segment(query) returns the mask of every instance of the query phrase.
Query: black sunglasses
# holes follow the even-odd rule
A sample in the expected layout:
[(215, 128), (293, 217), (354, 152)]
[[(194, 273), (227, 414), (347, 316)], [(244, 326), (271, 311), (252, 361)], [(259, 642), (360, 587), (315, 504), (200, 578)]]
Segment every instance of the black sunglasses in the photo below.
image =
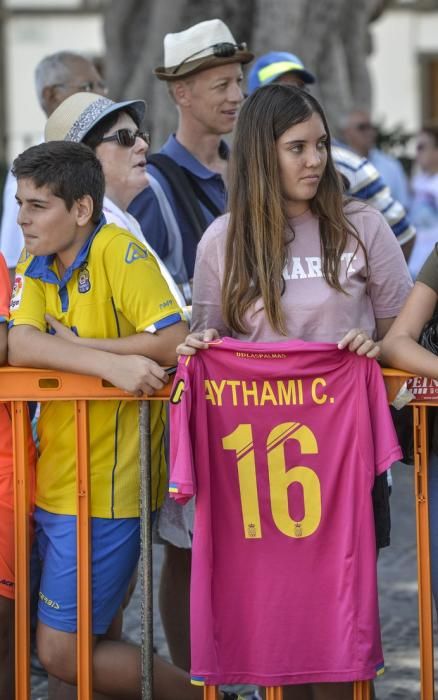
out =
[(117, 130), (114, 134), (104, 137), (100, 140), (101, 143), (104, 142), (116, 141), (120, 146), (125, 147), (130, 147), (134, 146), (137, 137), (141, 139), (149, 146), (150, 144), (150, 136), (148, 132), (141, 131), (139, 130), (135, 131), (125, 128)]
[[(246, 50), (247, 46), (245, 42), (239, 44), (235, 44), (228, 42), (221, 42), (201, 49), (190, 55), (178, 64), (172, 71), (171, 75), (176, 75), (180, 69), (185, 63), (190, 61), (197, 56), (207, 50), (212, 49), (212, 55), (218, 58), (226, 58), (234, 56), (237, 52)], [(207, 55), (205, 59), (211, 58), (211, 55)]]

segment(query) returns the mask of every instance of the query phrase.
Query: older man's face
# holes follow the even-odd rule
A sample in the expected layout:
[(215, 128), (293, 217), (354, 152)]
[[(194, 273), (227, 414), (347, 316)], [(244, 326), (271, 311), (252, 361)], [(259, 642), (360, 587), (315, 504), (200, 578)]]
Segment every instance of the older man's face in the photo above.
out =
[(61, 82), (53, 84), (47, 92), (44, 108), (48, 116), (68, 97), (78, 92), (91, 92), (103, 95), (107, 92), (105, 84), (93, 63), (86, 58), (78, 57), (68, 61), (67, 65), (69, 76)]

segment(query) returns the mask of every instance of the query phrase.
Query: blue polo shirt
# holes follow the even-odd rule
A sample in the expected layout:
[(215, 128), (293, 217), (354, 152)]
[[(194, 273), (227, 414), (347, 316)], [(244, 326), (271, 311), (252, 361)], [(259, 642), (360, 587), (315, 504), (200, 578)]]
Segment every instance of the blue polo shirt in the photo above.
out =
[[(203, 191), (221, 211), (225, 213), (226, 203), (226, 189), (221, 175), (210, 170), (201, 163), (183, 146), (176, 140), (175, 135), (171, 135), (160, 151), (174, 160), (179, 165), (187, 169), (196, 179)], [(166, 227), (157, 198), (150, 186), (136, 197), (129, 207), (130, 213), (134, 215), (140, 224), (145, 238), (164, 261), (169, 253), (168, 237)], [(189, 278), (193, 276), (194, 265), (198, 240), (185, 214), (178, 205), (168, 181), (156, 167), (148, 163), (147, 170), (161, 185), (171, 207), (180, 228), (183, 246), (183, 256)], [(200, 201), (199, 203), (208, 225), (213, 221), (214, 216)], [(224, 159), (228, 158), (229, 149), (225, 142), (221, 141), (220, 146), (220, 152)]]

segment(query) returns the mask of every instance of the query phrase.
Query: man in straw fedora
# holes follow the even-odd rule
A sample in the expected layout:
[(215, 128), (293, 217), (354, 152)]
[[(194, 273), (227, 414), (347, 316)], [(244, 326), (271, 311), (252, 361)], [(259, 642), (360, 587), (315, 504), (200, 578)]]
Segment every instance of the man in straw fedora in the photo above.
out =
[[(219, 18), (198, 23), (182, 32), (167, 34), (164, 39), (164, 66), (157, 67), (154, 72), (158, 79), (166, 82), (171, 97), (178, 111), (178, 123), (176, 132), (170, 136), (160, 151), (160, 157), (167, 156), (175, 170), (175, 177), (186, 196), (177, 191), (168, 172), (163, 170), (163, 163), (157, 164), (153, 155), (147, 171), (158, 183), (158, 191), (154, 183), (135, 199), (129, 209), (139, 221), (145, 236), (174, 275), (177, 282), (184, 284), (192, 278), (197, 244), (202, 233), (215, 217), (223, 213), (226, 201), (226, 179), (228, 148), (222, 137), (232, 131), (243, 99), (242, 86), (242, 65), (250, 62), (253, 57), (244, 44), (238, 44), (227, 26)], [(164, 204), (170, 205), (170, 218), (166, 213), (162, 204), (164, 198)], [(184, 270), (179, 267), (182, 261)]]

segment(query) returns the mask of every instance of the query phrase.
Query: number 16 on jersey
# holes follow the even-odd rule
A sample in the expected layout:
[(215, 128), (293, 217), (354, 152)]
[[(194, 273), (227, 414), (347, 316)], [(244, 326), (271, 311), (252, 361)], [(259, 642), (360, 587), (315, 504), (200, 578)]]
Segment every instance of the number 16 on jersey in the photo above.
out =
[[(315, 471), (308, 467), (300, 465), (287, 470), (285, 456), (285, 443), (289, 440), (297, 440), (302, 455), (311, 454), (318, 454), (318, 445), (314, 434), (310, 428), (297, 422), (286, 422), (277, 425), (270, 431), (266, 443), (271, 509), (273, 520), (278, 530), (288, 537), (296, 538), (307, 537), (313, 534), (317, 529), (321, 520), (321, 489), (319, 479)], [(222, 445), (225, 450), (234, 451), (236, 455), (244, 534), (247, 539), (256, 539), (262, 537), (255, 454), (252, 425), (242, 423), (230, 434), (222, 438)], [(297, 482), (302, 488), (304, 502), (303, 517), (300, 521), (292, 519), (289, 510), (288, 487)]]

